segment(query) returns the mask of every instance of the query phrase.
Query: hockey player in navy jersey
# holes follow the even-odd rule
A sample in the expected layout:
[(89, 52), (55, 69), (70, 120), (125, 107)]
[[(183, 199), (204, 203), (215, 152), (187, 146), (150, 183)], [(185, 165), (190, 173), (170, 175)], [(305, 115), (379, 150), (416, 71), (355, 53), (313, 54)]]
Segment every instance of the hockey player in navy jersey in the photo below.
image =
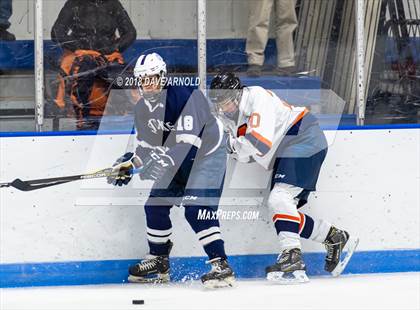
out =
[[(212, 80), (209, 95), (230, 134), (227, 145), (232, 157), (242, 162), (256, 162), (269, 171), (273, 168), (271, 187), (268, 204), (273, 213), (272, 219), (279, 239), (281, 252), (276, 263), (266, 268), (267, 279), (285, 284), (307, 282), (306, 267), (302, 258), (300, 237), (324, 244), (327, 250), (324, 269), (336, 276), (341, 273), (351, 256), (358, 242), (357, 238), (349, 239), (349, 233), (335, 227), (326, 221), (313, 218), (297, 210), (306, 204), (310, 192), (315, 190), (320, 169), (326, 155), (328, 146), (326, 139), (315, 118), (305, 107), (296, 107), (279, 98), (271, 91), (258, 86), (250, 87), (242, 87), (240, 79), (229, 71), (218, 75)], [(342, 254), (345, 249), (346, 255)]]
[(149, 198), (145, 205), (147, 237), (150, 250), (150, 256), (129, 268), (129, 282), (169, 282), (169, 256), (172, 246), (171, 240), (172, 226), (169, 215), (172, 205), (182, 205), (185, 210), (185, 217), (192, 228), (208, 256), (212, 267), (211, 271), (200, 278), (206, 287), (216, 287), (231, 286), (234, 281), (234, 273), (228, 264), (218, 220), (214, 219), (208, 220), (198, 219), (199, 212), (209, 212), (217, 210), (224, 179), (226, 160), (226, 145), (222, 124), (210, 113), (210, 104), (201, 91), (182, 86), (171, 86), (165, 83), (167, 69), (164, 61), (156, 52), (139, 56), (133, 73), (140, 82), (140, 92), (142, 97), (135, 107), (135, 123), (138, 145), (135, 151), (127, 153), (117, 160), (114, 166), (115, 171), (119, 171), (118, 177), (109, 177), (108, 182), (120, 186), (128, 183), (132, 177), (130, 170), (141, 167), (140, 177), (144, 180), (153, 180), (154, 182)]

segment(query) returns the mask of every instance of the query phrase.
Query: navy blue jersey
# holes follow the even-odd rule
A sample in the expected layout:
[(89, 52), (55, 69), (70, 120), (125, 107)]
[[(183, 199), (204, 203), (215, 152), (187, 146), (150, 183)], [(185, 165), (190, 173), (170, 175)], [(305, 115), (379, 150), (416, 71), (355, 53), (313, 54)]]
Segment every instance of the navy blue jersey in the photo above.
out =
[(143, 99), (139, 100), (135, 107), (135, 123), (139, 145), (136, 152), (141, 158), (152, 149), (156, 147), (165, 147), (167, 154), (172, 157), (177, 165), (181, 164), (186, 158), (190, 158), (196, 156), (206, 156), (214, 152), (221, 145), (223, 134), (222, 126), (211, 113), (208, 101), (200, 90), (182, 86), (168, 86), (162, 90), (160, 98), (157, 102), (152, 103)]

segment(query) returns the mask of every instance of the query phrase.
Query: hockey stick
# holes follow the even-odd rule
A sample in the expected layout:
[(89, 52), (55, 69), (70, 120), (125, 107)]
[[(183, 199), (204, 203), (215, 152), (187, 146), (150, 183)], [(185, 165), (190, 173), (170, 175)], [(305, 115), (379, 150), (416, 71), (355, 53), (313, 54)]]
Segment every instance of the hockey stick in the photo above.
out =
[[(112, 174), (113, 168), (107, 168), (93, 173), (69, 176), (42, 179), (38, 179), (23, 181), (18, 178), (13, 181), (9, 183), (0, 183), (0, 188), (13, 187), (19, 190), (24, 191), (30, 191), (48, 187), (62, 184), (78, 180), (92, 179), (97, 178), (101, 178), (115, 175), (118, 175), (117, 171)], [(133, 174), (138, 173), (143, 169), (135, 169), (130, 172)]]

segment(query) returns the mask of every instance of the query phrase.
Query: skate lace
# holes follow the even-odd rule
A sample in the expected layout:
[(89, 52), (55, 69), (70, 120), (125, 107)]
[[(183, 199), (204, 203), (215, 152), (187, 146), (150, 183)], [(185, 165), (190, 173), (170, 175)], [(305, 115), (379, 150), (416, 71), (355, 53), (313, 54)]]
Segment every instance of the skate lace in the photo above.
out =
[(210, 264), (211, 266), (211, 272), (214, 272), (221, 273), (222, 271), (221, 261), (220, 260), (216, 261), (210, 260), (205, 262), (207, 263), (205, 264)]
[(216, 264), (212, 265), (212, 270), (210, 271), (220, 273), (222, 272), (222, 268), (221, 268), (220, 264)]
[(334, 255), (334, 246), (338, 245), (341, 243), (339, 242), (333, 243), (327, 242), (329, 243), (325, 243), (325, 247), (327, 251), (327, 259), (332, 259)]
[(288, 260), (290, 255), (290, 251), (286, 250), (283, 253), (279, 254), (277, 258), (277, 262), (280, 263), (284, 262)]
[(137, 265), (140, 271), (141, 270), (148, 270), (152, 269), (156, 266), (157, 262), (157, 258), (155, 256), (154, 258), (150, 258), (146, 259), (139, 263)]

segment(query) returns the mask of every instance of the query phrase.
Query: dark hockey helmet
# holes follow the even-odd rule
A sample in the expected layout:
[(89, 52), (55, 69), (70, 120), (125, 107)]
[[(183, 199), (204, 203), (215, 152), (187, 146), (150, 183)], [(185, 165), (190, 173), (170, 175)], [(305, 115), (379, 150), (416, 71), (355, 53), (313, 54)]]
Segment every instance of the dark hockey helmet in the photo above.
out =
[(216, 75), (211, 82), (210, 86), (209, 97), (212, 102), (219, 108), (223, 107), (223, 105), (231, 101), (237, 101), (240, 97), (242, 91), (242, 87), (240, 79), (232, 72), (223, 72)]

